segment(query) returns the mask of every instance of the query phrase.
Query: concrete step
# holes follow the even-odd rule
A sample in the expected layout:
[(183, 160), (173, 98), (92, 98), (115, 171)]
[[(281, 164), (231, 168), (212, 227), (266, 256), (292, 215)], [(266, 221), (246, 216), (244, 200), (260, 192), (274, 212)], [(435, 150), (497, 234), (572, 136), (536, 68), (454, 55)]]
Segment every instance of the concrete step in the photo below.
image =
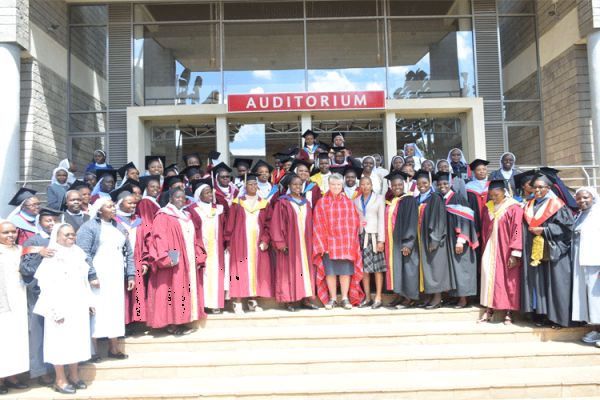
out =
[(415, 370), (423, 371), (514, 368), (600, 366), (600, 350), (594, 346), (571, 342), (506, 342), (501, 343), (422, 345), (416, 344), (404, 344), (393, 346), (326, 347), (315, 349), (298, 348), (240, 349), (227, 351), (169, 352), (131, 354), (129, 359), (121, 361), (104, 361), (100, 363), (82, 366), (82, 378), (87, 381), (175, 377), (180, 378), (264, 375), (321, 374), (348, 372), (380, 370), (401, 372)]
[(365, 372), (269, 376), (209, 377), (145, 379), (135, 381), (121, 380), (93, 382), (88, 389), (68, 397), (59, 395), (46, 388), (36, 388), (12, 393), (2, 398), (9, 399), (65, 399), (187, 399), (191, 398), (220, 399), (236, 398), (251, 399), (292, 399), (305, 398), (328, 399), (425, 399), (430, 400), (445, 399), (554, 398), (589, 397), (600, 398), (600, 367), (596, 366), (580, 367), (433, 371), (421, 371), (392, 372), (381, 369)]
[(578, 340), (590, 328), (565, 328), (557, 330), (544, 327), (540, 328), (527, 323), (517, 323), (507, 326), (500, 323), (488, 323), (478, 324), (474, 321), (405, 322), (391, 319), (388, 323), (353, 324), (332, 324), (297, 326), (249, 326), (242, 329), (221, 328), (207, 329), (199, 329), (191, 334), (183, 337), (177, 337), (153, 330), (153, 334), (127, 338), (124, 342), (124, 350), (129, 353), (170, 352), (218, 350), (254, 349), (280, 347), (308, 348), (340, 346), (419, 344), (493, 343), (504, 342), (545, 341), (559, 341)]
[(278, 309), (268, 309), (262, 312), (247, 312), (242, 315), (236, 315), (231, 312), (224, 312), (220, 314), (209, 314), (206, 320), (201, 321), (198, 326), (205, 329), (232, 327), (268, 326), (278, 326), (289, 325), (300, 326), (322, 324), (339, 324), (350, 323), (363, 324), (387, 322), (391, 320), (411, 322), (428, 321), (452, 321), (467, 320), (472, 321), (478, 319), (484, 310), (480, 307), (472, 306), (464, 309), (442, 308), (434, 310), (415, 309), (399, 310), (392, 310), (381, 308), (376, 310), (355, 308), (348, 310), (338, 308), (331, 310), (300, 310), (294, 313)]

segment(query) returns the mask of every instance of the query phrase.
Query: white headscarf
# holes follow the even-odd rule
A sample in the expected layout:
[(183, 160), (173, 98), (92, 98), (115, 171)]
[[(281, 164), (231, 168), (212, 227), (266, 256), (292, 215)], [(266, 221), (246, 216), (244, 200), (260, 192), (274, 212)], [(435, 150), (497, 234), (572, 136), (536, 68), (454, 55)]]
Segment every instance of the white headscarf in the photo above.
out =
[(60, 168), (66, 169), (68, 174), (67, 183), (72, 184), (76, 179), (75, 175), (71, 172), (70, 171), (70, 162), (68, 159), (65, 159), (61, 160), (58, 166)]
[(456, 150), (458, 150), (460, 152), (461, 156), (460, 163), (461, 163), (466, 166), (468, 165), (467, 161), (462, 150), (458, 148), (452, 148), (448, 153), (446, 161), (450, 164), (451, 167), (452, 163), (452, 159), (451, 154)]
[(103, 164), (97, 164), (94, 159), (94, 162), (96, 168), (107, 168), (106, 158), (106, 154), (103, 150), (99, 149), (98, 149), (94, 151), (94, 155), (99, 152), (100, 154), (101, 152), (105, 160)]
[(93, 218), (95, 218), (102, 207), (107, 203), (113, 200), (109, 197), (100, 197), (90, 206), (89, 211), (89, 215)]
[(403, 146), (404, 153), (405, 158), (406, 156), (406, 149), (409, 147), (413, 147), (414, 149), (414, 153), (413, 157), (418, 157), (423, 159), (424, 157), (423, 153), (422, 152), (415, 143), (408, 143)]
[(203, 203), (199, 201), (201, 193), (205, 188), (210, 187), (208, 184), (202, 184), (201, 186), (197, 188), (193, 195), (195, 201), (199, 203)]
[(593, 199), (593, 204), (596, 204), (598, 200), (599, 196), (598, 192), (597, 191), (594, 187), (588, 186), (583, 186), (585, 187), (580, 187), (580, 188), (576, 190), (575, 195), (576, 195), (580, 192), (587, 192), (591, 194)]
[[(67, 168), (61, 167), (59, 166), (53, 170), (51, 180), (51, 184), (61, 186), (65, 188), (68, 188), (70, 184), (69, 183), (69, 172)], [(60, 171), (65, 171), (67, 174), (67, 181), (63, 184), (62, 184), (58, 181), (56, 177), (56, 173)]]

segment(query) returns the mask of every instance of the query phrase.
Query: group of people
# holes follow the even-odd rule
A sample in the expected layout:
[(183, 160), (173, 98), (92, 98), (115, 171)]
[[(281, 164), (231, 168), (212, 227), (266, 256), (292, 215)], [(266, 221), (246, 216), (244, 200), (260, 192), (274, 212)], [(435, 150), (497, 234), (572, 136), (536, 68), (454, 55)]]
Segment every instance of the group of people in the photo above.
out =
[[(275, 167), (263, 160), (237, 158), (230, 167), (212, 150), (205, 169), (198, 153), (186, 154), (181, 172), (177, 164), (166, 165), (164, 156), (148, 155), (142, 172), (131, 161), (117, 170), (106, 162), (106, 153), (98, 149), (79, 181), (75, 167), (65, 159), (53, 172), (46, 208), (32, 189), (21, 188), (9, 203), (17, 208), (5, 219), (0, 220), (0, 322), (13, 328), (4, 334), (11, 336), (1, 341), (0, 392), (27, 386), (14, 376), (24, 371), (62, 393), (73, 393), (87, 386), (78, 376), (78, 362), (89, 360), (97, 363), (96, 339), (109, 338), (108, 358), (125, 359), (118, 341), (135, 323), (181, 336), (193, 330), (192, 322), (223, 311), (229, 299), (235, 314), (262, 311), (258, 298), (273, 298), (291, 313), (301, 308), (382, 308), (384, 286), (396, 296), (386, 307), (398, 309), (421, 307), (430, 310), (447, 305), (463, 309), (475, 295), (485, 310), (479, 322), (490, 322), (496, 309), (504, 312), (503, 323), (512, 324), (514, 311), (532, 314), (535, 324), (559, 328), (577, 321), (600, 324), (599, 257), (593, 249), (600, 231), (600, 215), (595, 188), (583, 187), (572, 196), (553, 168), (524, 171), (515, 170), (515, 155), (503, 153), (499, 170), (488, 173), (489, 161), (477, 159), (468, 164), (461, 149), (451, 149), (446, 160), (429, 161), (415, 143), (407, 144), (385, 170), (380, 154), (356, 157), (345, 145), (344, 133), (334, 132), (330, 145), (319, 142), (317, 134), (309, 130), (303, 134), (303, 148), (289, 148), (275, 154)], [(584, 337), (587, 342), (600, 341), (600, 334), (594, 331)]]

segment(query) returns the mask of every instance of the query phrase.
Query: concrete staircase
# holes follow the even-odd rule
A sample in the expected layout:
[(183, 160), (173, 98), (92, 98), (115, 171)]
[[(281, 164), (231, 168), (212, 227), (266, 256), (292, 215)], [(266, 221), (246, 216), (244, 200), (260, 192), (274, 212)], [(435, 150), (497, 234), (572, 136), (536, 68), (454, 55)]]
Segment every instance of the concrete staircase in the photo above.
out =
[(20, 392), (12, 391), (3, 399), (49, 399), (53, 398), (94, 399), (175, 399), (208, 398), (281, 399), (318, 398), (367, 399), (378, 398), (401, 399), (501, 399), (552, 398), (589, 399), (600, 398), (600, 349), (580, 343), (579, 338), (590, 329), (578, 328), (555, 330), (518, 322), (511, 326), (496, 323), (476, 324), (482, 309), (473, 307), (460, 310), (445, 308), (430, 311), (419, 309), (394, 311), (382, 309), (324, 310), (290, 313), (274, 309), (237, 316), (230, 313), (209, 316), (193, 334), (181, 338), (155, 332), (127, 338), (124, 345), (130, 359), (122, 361), (107, 361), (82, 367), (82, 378), (91, 385), (72, 396), (59, 395), (46, 388), (34, 388)]

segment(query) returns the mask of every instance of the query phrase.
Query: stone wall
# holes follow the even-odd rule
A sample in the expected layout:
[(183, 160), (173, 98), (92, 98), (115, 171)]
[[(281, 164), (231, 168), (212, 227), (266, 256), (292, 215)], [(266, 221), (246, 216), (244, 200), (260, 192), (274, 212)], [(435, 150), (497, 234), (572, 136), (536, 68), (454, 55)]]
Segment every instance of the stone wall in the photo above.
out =
[(6, 42), (17, 43), (23, 48), (27, 49), (29, 44), (29, 0), (0, 0), (0, 42)]

